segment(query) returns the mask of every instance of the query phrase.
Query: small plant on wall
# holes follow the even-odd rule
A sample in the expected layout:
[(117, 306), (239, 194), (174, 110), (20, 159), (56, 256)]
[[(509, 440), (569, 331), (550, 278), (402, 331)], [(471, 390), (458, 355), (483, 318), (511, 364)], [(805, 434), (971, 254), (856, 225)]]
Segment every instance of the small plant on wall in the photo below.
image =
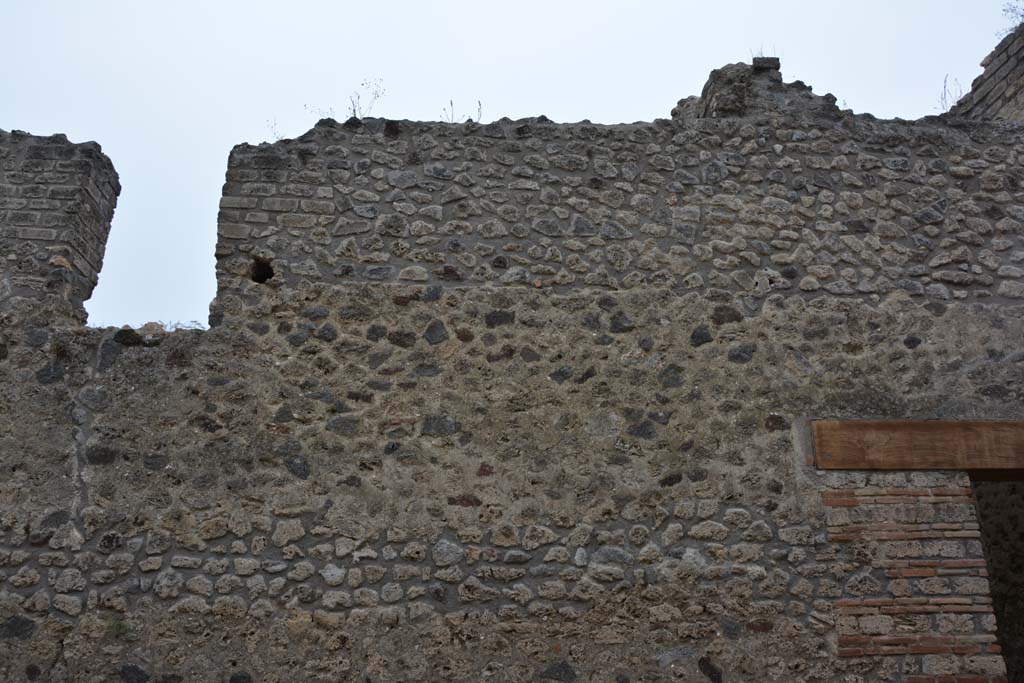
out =
[(1002, 12), (1004, 16), (1010, 25), (1002, 31), (1000, 35), (1006, 35), (1017, 29), (1024, 21), (1024, 2), (1016, 1), (1018, 2), (1008, 2), (1004, 4)]
[(371, 115), (374, 105), (387, 94), (383, 84), (383, 79), (379, 77), (365, 78), (361, 83), (359, 89), (354, 91), (349, 97), (349, 104), (348, 113), (350, 117), (363, 118)]
[(479, 124), (482, 119), (482, 104), (480, 100), (477, 101), (477, 106), (476, 117), (469, 115), (456, 115), (453, 100), (450, 99), (448, 105), (442, 109), (441, 120), (450, 123), (469, 121), (474, 121)]

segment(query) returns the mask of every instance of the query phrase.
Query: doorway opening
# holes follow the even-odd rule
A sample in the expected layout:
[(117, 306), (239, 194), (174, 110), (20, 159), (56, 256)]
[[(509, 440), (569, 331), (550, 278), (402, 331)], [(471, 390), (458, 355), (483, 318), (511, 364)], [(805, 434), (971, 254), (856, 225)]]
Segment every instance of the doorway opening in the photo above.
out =
[(1024, 471), (1019, 470), (969, 472), (977, 503), (977, 511), (982, 543), (989, 573), (990, 592), (998, 628), (998, 636), (1006, 666), (1009, 681), (1024, 681)]

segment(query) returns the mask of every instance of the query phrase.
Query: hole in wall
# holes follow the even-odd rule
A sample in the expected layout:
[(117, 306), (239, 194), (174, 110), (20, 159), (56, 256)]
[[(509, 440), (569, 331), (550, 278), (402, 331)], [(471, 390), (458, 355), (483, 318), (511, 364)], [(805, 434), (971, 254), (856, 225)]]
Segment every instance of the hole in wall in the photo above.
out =
[(274, 270), (269, 260), (255, 256), (251, 267), (250, 274), (252, 281), (262, 284), (265, 283), (274, 277)]
[(998, 631), (998, 638), (1006, 665), (1009, 681), (1024, 681), (1024, 471), (1006, 471), (995, 474), (971, 473), (971, 480), (977, 502), (978, 521), (989, 575), (988, 579)]

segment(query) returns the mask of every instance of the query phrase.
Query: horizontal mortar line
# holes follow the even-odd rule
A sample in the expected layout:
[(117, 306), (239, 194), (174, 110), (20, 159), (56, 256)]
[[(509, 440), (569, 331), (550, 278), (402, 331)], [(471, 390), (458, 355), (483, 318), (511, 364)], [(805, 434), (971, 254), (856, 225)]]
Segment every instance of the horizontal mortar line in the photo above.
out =
[(823, 505), (830, 507), (858, 507), (874, 505), (893, 505), (902, 504), (906, 505), (933, 504), (975, 504), (974, 497), (957, 496), (912, 497), (908, 496), (881, 496), (879, 497), (848, 497), (823, 499)]
[(846, 524), (834, 524), (827, 527), (828, 532), (849, 533), (860, 531), (925, 531), (929, 530), (950, 531), (976, 530), (980, 529), (980, 525), (975, 522), (946, 523), (940, 522), (899, 523), (895, 522), (861, 522)]
[(903, 679), (905, 683), (1008, 683), (1007, 677), (1003, 675), (967, 674), (945, 675), (933, 676), (927, 675), (908, 675)]
[(876, 568), (915, 567), (960, 568), (983, 568), (987, 567), (987, 562), (983, 559), (909, 559), (907, 560), (881, 560), (874, 562), (872, 566)]
[(888, 605), (897, 604), (904, 605), (927, 604), (938, 604), (939, 600), (946, 604), (971, 604), (983, 601), (990, 601), (990, 598), (983, 598), (975, 596), (937, 597), (919, 596), (915, 597), (856, 598), (842, 598), (835, 601), (836, 606), (859, 605)]
[(984, 605), (895, 605), (888, 607), (851, 607), (839, 608), (839, 614), (846, 616), (888, 615), (911, 614), (985, 614), (993, 612), (993, 607)]
[(874, 643), (879, 644), (909, 644), (913, 643), (936, 644), (967, 644), (996, 642), (998, 637), (994, 634), (959, 634), (953, 635), (929, 632), (919, 634), (907, 635), (863, 635), (841, 634), (837, 637), (840, 645), (848, 645)]
[[(876, 656), (918, 654), (950, 654), (961, 655), (982, 654), (986, 653), (997, 654), (1001, 652), (1001, 648), (997, 645), (936, 645), (912, 644), (910, 645), (891, 645), (844, 648), (839, 649), (838, 656), (844, 657)], [(945, 683), (951, 679), (941, 676), (938, 680)]]
[(920, 597), (912, 598), (868, 599), (862, 602), (846, 602), (845, 604), (835, 603), (837, 609), (852, 609), (862, 607), (914, 607), (927, 606), (943, 608), (948, 607), (991, 607), (990, 603), (973, 600), (969, 596), (948, 599), (945, 603), (941, 599)]
[(885, 574), (887, 577), (918, 578), (940, 576), (982, 576), (983, 569), (977, 568), (953, 568), (947, 569), (943, 568), (923, 567), (908, 567), (904, 568), (892, 568), (886, 569)]
[(975, 539), (980, 538), (980, 532), (975, 530), (961, 531), (935, 531), (898, 532), (830, 533), (829, 540), (835, 542), (849, 542), (862, 540), (873, 541), (893, 541), (939, 539)]
[(921, 567), (917, 568), (890, 568), (886, 570), (886, 576), (891, 577), (902, 577), (906, 578), (919, 577), (944, 576), (978, 576), (987, 577), (987, 570), (980, 568), (930, 568)]
[(833, 603), (839, 607), (864, 605), (871, 606), (904, 605), (939, 604), (964, 604), (991, 603), (991, 598), (984, 596), (956, 596), (938, 597), (919, 596), (915, 597), (855, 598), (842, 598)]
[(936, 487), (934, 488), (895, 488), (891, 489), (875, 488), (859, 488), (855, 489), (827, 490), (821, 493), (823, 498), (833, 497), (890, 496), (919, 496), (923, 497), (934, 496), (973, 496), (973, 489), (964, 487)]

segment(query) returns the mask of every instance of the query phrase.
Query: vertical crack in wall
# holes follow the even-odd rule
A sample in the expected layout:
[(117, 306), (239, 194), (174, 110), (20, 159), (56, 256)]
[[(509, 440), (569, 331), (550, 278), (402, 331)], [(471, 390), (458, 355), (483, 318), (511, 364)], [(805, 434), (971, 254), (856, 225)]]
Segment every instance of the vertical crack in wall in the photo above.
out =
[(73, 398), (72, 412), (73, 430), (73, 456), (70, 463), (71, 473), (74, 483), (74, 497), (72, 503), (72, 514), (79, 531), (84, 533), (83, 511), (91, 502), (88, 483), (85, 472), (90, 456), (90, 442), (92, 438), (95, 413), (106, 408), (109, 401), (106, 389), (103, 385), (96, 382), (98, 374), (110, 367), (120, 348), (110, 335), (105, 335), (97, 347), (93, 365), (89, 372), (89, 379)]
[(81, 514), (88, 496), (87, 484), (84, 478), (83, 471), (93, 417), (92, 412), (83, 404), (82, 395), (88, 388), (81, 390), (73, 399), (72, 418), (74, 423), (73, 430), (73, 437), (72, 456), (70, 460), (71, 475), (74, 485), (74, 495), (71, 507), (72, 516), (76, 520), (76, 525), (81, 526)]

